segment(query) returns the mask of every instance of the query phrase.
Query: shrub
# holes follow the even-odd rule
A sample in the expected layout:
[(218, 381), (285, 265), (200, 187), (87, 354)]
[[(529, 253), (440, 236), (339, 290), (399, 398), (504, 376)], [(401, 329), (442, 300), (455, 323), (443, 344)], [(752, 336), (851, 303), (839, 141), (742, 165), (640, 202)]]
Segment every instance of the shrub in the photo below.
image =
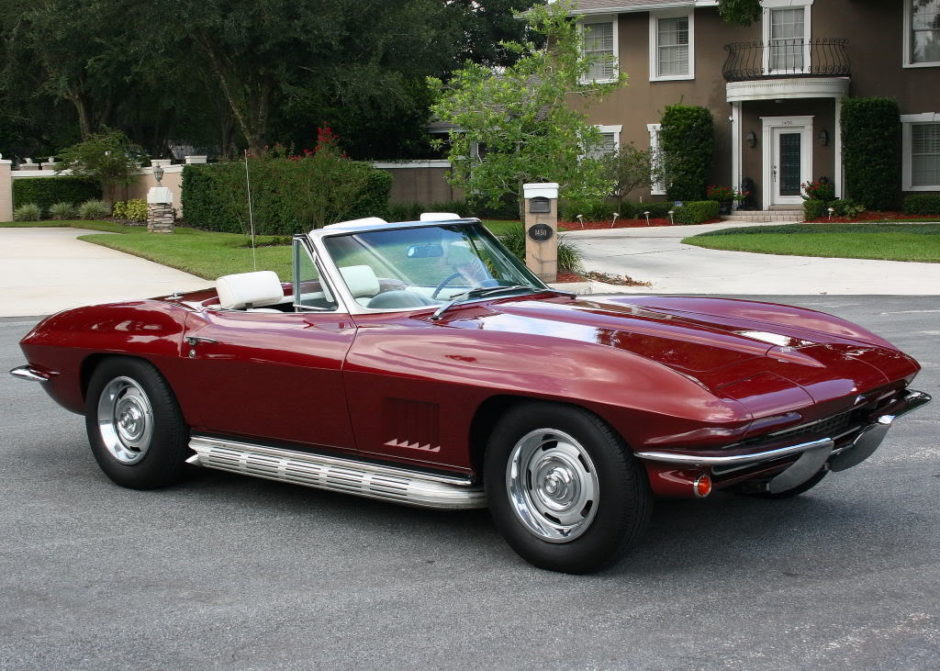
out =
[(819, 180), (814, 180), (801, 185), (805, 195), (803, 196), (804, 200), (817, 200), (827, 202), (835, 199), (835, 190), (834, 185), (828, 182), (824, 182)]
[(48, 211), (50, 218), (57, 220), (66, 220), (75, 219), (77, 215), (77, 208), (72, 203), (66, 202), (60, 202), (50, 205)]
[(829, 203), (829, 207), (832, 207), (836, 216), (854, 217), (866, 210), (865, 206), (851, 199), (838, 199)]
[(111, 184), (122, 185), (129, 185), (135, 180), (138, 167), (146, 159), (146, 154), (142, 148), (135, 144), (120, 130), (106, 129), (99, 133), (91, 135), (81, 142), (59, 152), (62, 159), (61, 169), (71, 169), (76, 176), (91, 178), (103, 186)]
[(15, 208), (13, 215), (14, 221), (40, 221), (42, 214), (42, 210), (36, 203), (27, 203)]
[[(249, 159), (253, 211), (256, 233), (267, 235), (289, 235), (343, 220), (386, 214), (392, 177), (386, 171), (374, 169), (368, 164), (318, 152), (303, 158), (257, 158)], [(183, 171), (182, 198), (185, 219), (189, 225), (208, 230), (241, 233), (248, 232), (249, 224), (244, 162), (229, 162), (203, 165), (186, 165)]]
[(679, 105), (669, 105), (666, 109), (661, 121), (660, 140), (663, 172), (667, 187), (667, 200), (697, 201), (705, 198), (705, 191), (712, 162), (714, 140), (713, 135), (713, 122), (711, 112), (703, 107)]
[(901, 129), (899, 109), (896, 101), (884, 98), (847, 98), (844, 102), (841, 127), (846, 184), (849, 195), (868, 209), (877, 210), (896, 210), (900, 198), (901, 186)]
[(101, 200), (88, 200), (80, 205), (78, 209), (79, 217), (84, 220), (91, 220), (104, 218), (111, 214), (111, 209), (108, 203)]
[(675, 209), (674, 214), (674, 222), (677, 224), (699, 224), (717, 218), (719, 215), (720, 205), (718, 201), (712, 200), (707, 200), (703, 201), (693, 201), (685, 202), (682, 206)]
[(804, 201), (803, 206), (804, 220), (809, 221), (827, 216), (827, 209), (828, 205), (826, 201), (814, 199), (809, 199)]
[(925, 215), (940, 214), (940, 194), (912, 194), (904, 197), (903, 210), (906, 214)]
[(102, 195), (100, 187), (93, 181), (76, 177), (61, 176), (45, 178), (21, 178), (13, 180), (13, 197), (14, 203), (30, 203), (38, 205), (41, 209), (46, 210), (55, 203), (66, 202), (75, 205), (90, 199), (100, 199)]
[(636, 219), (645, 219), (645, 212), (649, 212), (650, 218), (669, 218), (669, 210), (674, 210), (674, 204), (670, 202), (656, 201), (636, 204), (634, 214)]
[(390, 221), (417, 221), (422, 213), (431, 212), (448, 212), (457, 214), (462, 217), (477, 216), (470, 208), (466, 201), (455, 200), (457, 201), (446, 201), (427, 204), (417, 203), (389, 203), (386, 209), (386, 219)]
[(142, 199), (133, 199), (126, 201), (119, 201), (114, 203), (112, 207), (112, 217), (131, 222), (143, 223), (147, 221), (148, 210), (146, 200)]
[[(576, 248), (565, 241), (564, 236), (559, 235), (558, 240), (557, 258), (559, 271), (579, 272), (581, 268), (581, 254)], [(524, 263), (526, 256), (526, 237), (524, 227), (520, 222), (520, 225), (499, 236), (500, 242), (514, 255)]]

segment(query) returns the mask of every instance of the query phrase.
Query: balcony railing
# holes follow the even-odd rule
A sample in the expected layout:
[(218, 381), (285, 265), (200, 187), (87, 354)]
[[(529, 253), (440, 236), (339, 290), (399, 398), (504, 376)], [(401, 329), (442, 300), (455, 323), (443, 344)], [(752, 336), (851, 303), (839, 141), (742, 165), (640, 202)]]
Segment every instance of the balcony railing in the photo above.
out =
[(846, 48), (847, 41), (843, 39), (820, 38), (811, 40), (797, 39), (772, 40), (769, 44), (759, 41), (731, 43), (725, 46), (728, 56), (723, 68), (724, 77), (728, 82), (781, 77), (845, 77), (850, 75), (850, 66)]

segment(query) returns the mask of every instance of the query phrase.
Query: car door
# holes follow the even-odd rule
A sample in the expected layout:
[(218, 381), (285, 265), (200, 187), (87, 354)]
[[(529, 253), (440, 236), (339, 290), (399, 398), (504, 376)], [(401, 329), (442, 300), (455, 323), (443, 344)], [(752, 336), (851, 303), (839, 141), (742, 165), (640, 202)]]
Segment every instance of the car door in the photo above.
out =
[(186, 323), (182, 350), (186, 381), (180, 400), (193, 431), (267, 441), (352, 450), (355, 446), (343, 385), (342, 372), (345, 358), (355, 336), (356, 326), (347, 314), (324, 304), (323, 291), (313, 291), (320, 281), (318, 268), (304, 246), (295, 243), (295, 291), (297, 312), (256, 311), (209, 309), (189, 315)]

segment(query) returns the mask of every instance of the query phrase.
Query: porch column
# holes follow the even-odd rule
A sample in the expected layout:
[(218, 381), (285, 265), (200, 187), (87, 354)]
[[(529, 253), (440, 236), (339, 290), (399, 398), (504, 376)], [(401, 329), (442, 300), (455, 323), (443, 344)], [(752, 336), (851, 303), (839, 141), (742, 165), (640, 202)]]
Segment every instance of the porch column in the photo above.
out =
[(835, 105), (834, 154), (834, 180), (835, 194), (836, 198), (841, 199), (844, 191), (843, 178), (842, 136), (841, 131), (841, 117), (843, 101), (843, 97), (835, 97), (834, 101)]
[[(735, 189), (740, 189), (742, 180), (741, 167), (742, 158), (741, 153), (741, 102), (733, 102), (731, 105), (731, 123), (732, 145), (732, 163), (731, 186)], [(740, 201), (733, 201), (733, 207), (736, 211)]]

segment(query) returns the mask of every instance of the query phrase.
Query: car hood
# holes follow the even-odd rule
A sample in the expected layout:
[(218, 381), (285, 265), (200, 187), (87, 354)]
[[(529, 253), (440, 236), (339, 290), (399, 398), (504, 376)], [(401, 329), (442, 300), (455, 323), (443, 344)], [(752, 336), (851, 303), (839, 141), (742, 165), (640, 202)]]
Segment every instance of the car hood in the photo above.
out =
[[(668, 297), (634, 297), (593, 299), (585, 297), (576, 299), (511, 299), (490, 303), (470, 320), (475, 328), (566, 339), (625, 351), (658, 363), (696, 380), (719, 397), (744, 401), (755, 414), (804, 406), (880, 387), (903, 378), (911, 379), (918, 369), (917, 364), (886, 341), (856, 325), (833, 316), (802, 308), (742, 300)], [(766, 409), (760, 399), (772, 399)]]

